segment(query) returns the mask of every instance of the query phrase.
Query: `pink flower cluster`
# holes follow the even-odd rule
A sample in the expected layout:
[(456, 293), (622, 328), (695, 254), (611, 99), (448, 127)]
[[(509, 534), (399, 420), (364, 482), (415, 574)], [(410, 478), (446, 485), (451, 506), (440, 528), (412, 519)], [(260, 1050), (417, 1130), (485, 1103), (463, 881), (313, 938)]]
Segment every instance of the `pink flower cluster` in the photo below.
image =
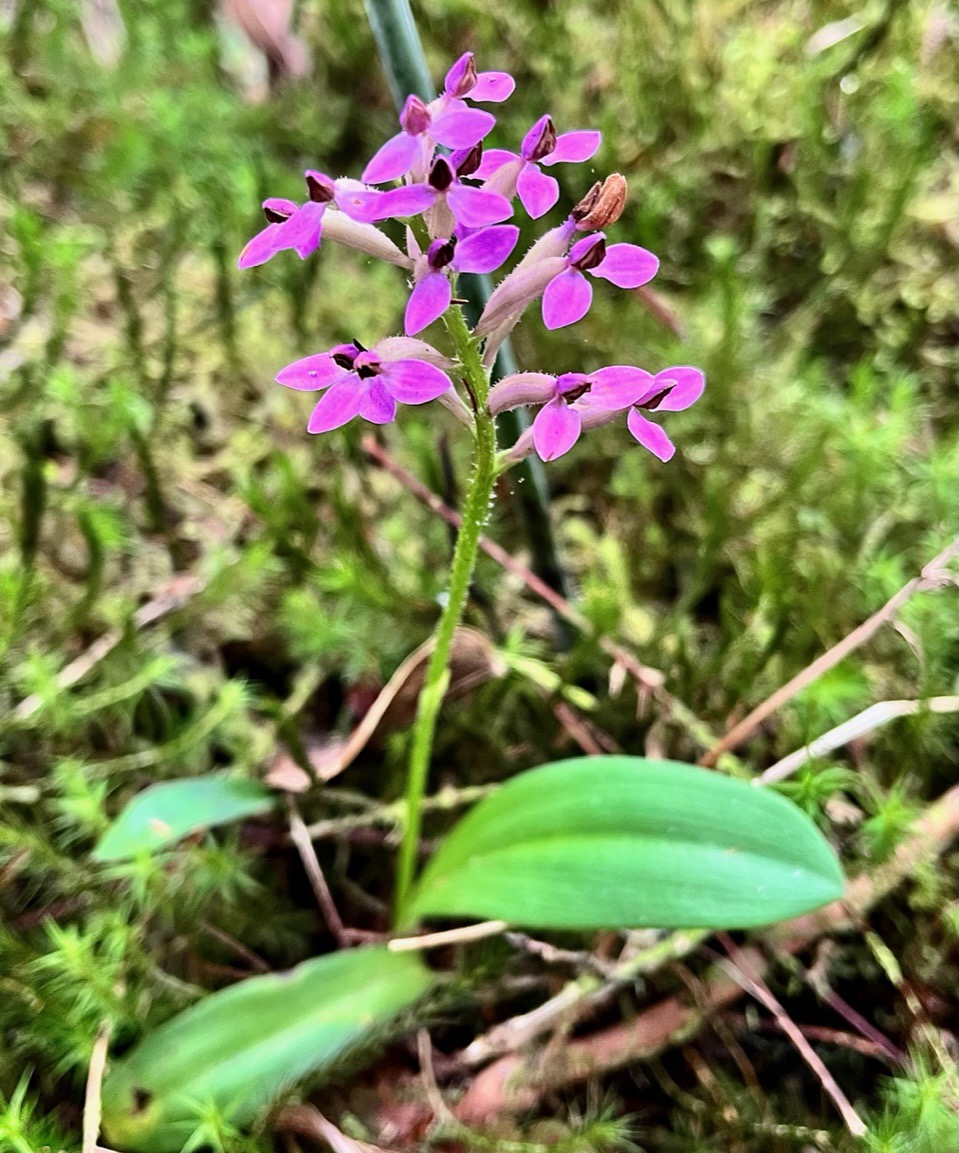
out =
[[(301, 203), (271, 197), (262, 204), (267, 223), (248, 243), (239, 257), (239, 268), (256, 267), (289, 248), (305, 260), (327, 238), (401, 267), (409, 274), (411, 290), (404, 317), (405, 336), (385, 339), (367, 349), (355, 341), (297, 361), (278, 373), (278, 382), (294, 389), (322, 392), (307, 426), (310, 432), (327, 432), (358, 416), (377, 425), (394, 420), (398, 405), (441, 401), (468, 421), (472, 417), (454, 387), (455, 363), (416, 336), (450, 309), (457, 273), (494, 273), (509, 259), (519, 239), (519, 227), (509, 223), (515, 198), (534, 220), (549, 211), (559, 200), (559, 184), (543, 168), (591, 160), (600, 145), (599, 131), (577, 130), (557, 134), (551, 116), (543, 115), (526, 134), (517, 152), (483, 148), (496, 117), (475, 105), (507, 100), (515, 85), (509, 73), (477, 71), (472, 53), (466, 53), (448, 71), (440, 97), (428, 103), (410, 95), (399, 117), (399, 132), (384, 143), (365, 167), (361, 180), (330, 177), (313, 169), (306, 172), (306, 199)], [(603, 230), (618, 219), (625, 201), (625, 181), (618, 174), (594, 186), (563, 223), (544, 234), (496, 287), (475, 329), (486, 367), (530, 303), (540, 299), (543, 323), (550, 330), (574, 324), (589, 312), (596, 278), (625, 289), (636, 289), (654, 278), (659, 262), (653, 254), (633, 243), (609, 243)], [(520, 373), (498, 382), (489, 395), (492, 414), (521, 406), (541, 406), (531, 428), (506, 455), (513, 461), (532, 451), (548, 462), (570, 450), (584, 429), (607, 423), (624, 411), (633, 436), (663, 461), (675, 452), (663, 429), (642, 414), (648, 410), (675, 411), (688, 407), (703, 393), (704, 376), (697, 368), (674, 367), (654, 375), (634, 366), (613, 366), (588, 374)], [(388, 220), (406, 220), (405, 243), (401, 248), (380, 225)]]

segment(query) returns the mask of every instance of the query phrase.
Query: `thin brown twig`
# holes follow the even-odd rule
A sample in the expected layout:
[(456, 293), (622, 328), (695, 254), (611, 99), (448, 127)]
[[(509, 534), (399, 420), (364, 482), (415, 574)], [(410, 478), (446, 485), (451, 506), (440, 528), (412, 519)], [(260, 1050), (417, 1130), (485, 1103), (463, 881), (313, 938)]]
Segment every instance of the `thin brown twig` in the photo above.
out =
[(758, 973), (753, 969), (742, 950), (737, 947), (728, 934), (723, 932), (717, 935), (728, 955), (729, 960), (718, 956), (717, 964), (771, 1013), (780, 1028), (818, 1079), (825, 1093), (829, 1096), (850, 1132), (858, 1138), (867, 1133), (867, 1127), (819, 1056)]
[(298, 851), (328, 928), (340, 948), (345, 947), (350, 943), (350, 933), (345, 928), (336, 906), (315, 852), (309, 831), (291, 798), (288, 800), (289, 810), (290, 836)]
[[(812, 1042), (830, 1044), (856, 1052), (882, 1062), (888, 1066), (896, 1064), (884, 1046), (854, 1033), (825, 1026), (810, 1024), (797, 1024), (797, 1028)], [(723, 1020), (729, 1025), (747, 1032), (756, 1031), (782, 1032), (781, 1024), (774, 1018), (750, 1022), (743, 1014), (723, 1014), (719, 1019)]]
[(821, 655), (763, 702), (751, 711), (716, 742), (700, 760), (700, 765), (714, 767), (721, 756), (743, 743), (764, 721), (805, 688), (863, 644), (884, 624), (890, 621), (905, 602), (917, 591), (937, 587), (946, 577), (946, 566), (959, 550), (959, 540), (955, 540), (925, 566), (920, 574), (909, 581), (880, 609), (839, 642)]

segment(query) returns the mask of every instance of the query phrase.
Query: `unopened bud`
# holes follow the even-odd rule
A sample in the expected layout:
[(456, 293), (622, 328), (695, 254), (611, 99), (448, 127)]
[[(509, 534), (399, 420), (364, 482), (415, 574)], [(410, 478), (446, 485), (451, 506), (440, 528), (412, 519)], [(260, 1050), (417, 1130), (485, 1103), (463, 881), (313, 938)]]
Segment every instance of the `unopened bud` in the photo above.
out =
[(602, 230), (619, 219), (625, 206), (627, 191), (626, 179), (620, 174), (614, 172), (601, 183), (597, 182), (586, 195), (574, 208), (571, 215), (576, 222), (576, 229), (580, 231)]
[(431, 115), (425, 103), (415, 95), (409, 95), (399, 118), (402, 128), (408, 135), (415, 136), (425, 133), (431, 125)]

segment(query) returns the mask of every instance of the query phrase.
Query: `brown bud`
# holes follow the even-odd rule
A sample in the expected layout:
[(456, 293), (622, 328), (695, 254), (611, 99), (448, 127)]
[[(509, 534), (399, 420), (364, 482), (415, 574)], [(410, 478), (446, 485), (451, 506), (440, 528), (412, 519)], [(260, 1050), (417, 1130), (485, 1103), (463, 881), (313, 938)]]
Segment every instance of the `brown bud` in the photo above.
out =
[(617, 221), (622, 213), (626, 202), (627, 186), (625, 178), (621, 174), (615, 173), (607, 177), (601, 184), (597, 182), (580, 202), (574, 207), (572, 214), (577, 230), (584, 231), (600, 230)]

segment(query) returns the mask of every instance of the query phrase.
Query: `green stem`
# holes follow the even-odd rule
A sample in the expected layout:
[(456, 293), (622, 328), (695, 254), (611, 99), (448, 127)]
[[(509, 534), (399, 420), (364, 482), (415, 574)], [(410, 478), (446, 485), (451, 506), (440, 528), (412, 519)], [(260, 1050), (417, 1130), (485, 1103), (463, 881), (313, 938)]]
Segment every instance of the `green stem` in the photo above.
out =
[(459, 307), (455, 306), (447, 312), (447, 327), (458, 353), (464, 377), (475, 404), (475, 440), (473, 469), (462, 512), (462, 521), (453, 555), (447, 599), (435, 633), (435, 638), (417, 708), (405, 797), (406, 820), (398, 859), (395, 910), (396, 928), (407, 929), (406, 911), (415, 874), (423, 804), (438, 713), (449, 681), (448, 663), (454, 635), (465, 609), (477, 557), (480, 537), (488, 517), (496, 474), (496, 445), (495, 422), (487, 407), (489, 383), (478, 349)]

